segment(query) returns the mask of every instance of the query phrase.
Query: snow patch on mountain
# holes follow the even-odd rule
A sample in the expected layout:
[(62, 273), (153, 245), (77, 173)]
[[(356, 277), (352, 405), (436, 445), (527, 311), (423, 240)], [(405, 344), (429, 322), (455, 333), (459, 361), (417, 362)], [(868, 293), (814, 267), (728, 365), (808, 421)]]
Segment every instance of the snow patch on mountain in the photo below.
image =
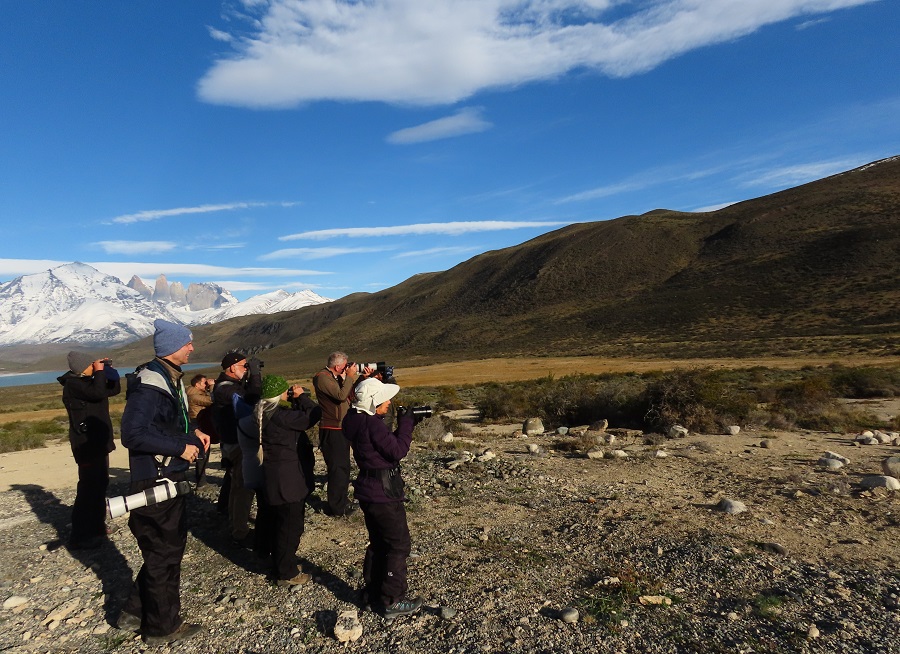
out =
[[(291, 294), (281, 290), (253, 297), (241, 302), (225, 289), (211, 283), (191, 284), (186, 292), (178, 281), (164, 289), (167, 282), (163, 276), (153, 285), (158, 301), (148, 296), (149, 287), (135, 276), (126, 284), (85, 264), (76, 262), (0, 284), (0, 346), (25, 344), (72, 343), (94, 346), (120, 345), (153, 334), (153, 320), (160, 318), (193, 326), (218, 322), (236, 316), (279, 312), (331, 301), (310, 291), (302, 291)], [(196, 311), (192, 306), (203, 307)]]

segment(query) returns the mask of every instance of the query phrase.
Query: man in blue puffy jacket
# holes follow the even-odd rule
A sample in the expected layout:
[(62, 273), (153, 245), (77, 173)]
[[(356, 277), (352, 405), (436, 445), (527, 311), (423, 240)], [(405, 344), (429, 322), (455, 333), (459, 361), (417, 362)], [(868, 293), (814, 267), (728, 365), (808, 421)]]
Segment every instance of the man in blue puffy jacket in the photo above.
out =
[[(122, 443), (129, 451), (132, 494), (159, 484), (162, 478), (177, 482), (186, 480), (188, 468), (209, 445), (209, 436), (197, 429), (191, 429), (188, 404), (181, 366), (187, 363), (193, 349), (191, 332), (184, 326), (159, 319), (154, 322), (154, 348), (156, 357), (129, 375), (125, 409), (122, 418)], [(185, 497), (178, 496), (161, 502), (133, 510), (130, 515), (129, 526), (138, 543), (144, 562), (134, 582), (131, 594), (118, 621), (119, 628), (141, 631), (143, 641), (154, 646), (190, 638), (201, 630), (200, 625), (184, 623), (180, 615), (180, 570), (187, 539)]]

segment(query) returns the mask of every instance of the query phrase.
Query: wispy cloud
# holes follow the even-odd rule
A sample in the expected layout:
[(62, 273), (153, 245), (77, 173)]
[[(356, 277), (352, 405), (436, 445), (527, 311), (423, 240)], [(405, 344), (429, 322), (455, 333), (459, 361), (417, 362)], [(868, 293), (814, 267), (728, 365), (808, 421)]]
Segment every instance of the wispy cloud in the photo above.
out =
[(427, 257), (431, 257), (443, 255), (453, 255), (464, 254), (472, 252), (479, 252), (484, 249), (480, 247), (436, 247), (421, 250), (399, 253), (390, 257), (394, 259)]
[(386, 139), (388, 143), (397, 144), (411, 144), (432, 141), (485, 131), (489, 129), (494, 125), (482, 118), (482, 108), (465, 108), (460, 110), (454, 115), (442, 118), (416, 126), (399, 130), (389, 135)]
[(796, 27), (797, 30), (803, 30), (822, 24), (829, 22), (831, 18), (820, 18), (806, 21), (799, 23)]
[[(86, 261), (85, 263), (102, 272), (127, 280), (133, 275), (154, 278), (161, 274), (168, 276), (182, 275), (205, 279), (224, 278), (267, 277), (294, 278), (331, 275), (331, 271), (324, 271), (304, 269), (256, 267), (234, 267), (174, 262), (94, 262)], [(0, 275), (12, 277), (42, 272), (72, 262), (53, 260), (0, 258)]]
[(568, 222), (550, 221), (473, 221), (465, 222), (428, 223), (383, 227), (340, 228), (310, 231), (278, 237), (283, 241), (306, 239), (319, 240), (341, 237), (359, 238), (393, 236), (420, 235), (434, 235), (439, 234), (457, 236), (469, 233), (534, 228), (554, 227), (569, 224)]
[[(686, 52), (746, 36), (767, 25), (799, 17), (815, 18), (842, 8), (869, 3), (877, 0), (746, 0), (622, 2), (618, 0), (382, 0), (355, 1), (243, 0), (245, 33), (230, 29), (233, 51), (217, 60), (198, 83), (198, 97), (207, 102), (253, 107), (283, 108), (318, 100), (373, 101), (427, 105), (454, 103), (485, 89), (507, 87), (554, 78), (576, 69), (590, 69), (607, 76), (622, 77), (642, 73)], [(218, 29), (210, 34), (218, 41), (226, 42), (226, 33)]]
[(664, 184), (682, 181), (695, 181), (722, 172), (727, 166), (723, 165), (693, 169), (682, 164), (675, 164), (651, 169), (630, 177), (622, 181), (597, 187), (566, 196), (555, 200), (553, 204), (563, 204), (593, 200), (636, 191)]
[(805, 183), (833, 175), (861, 165), (869, 161), (865, 159), (856, 158), (806, 163), (780, 167), (748, 174), (739, 184), (744, 187), (767, 187), (772, 188), (793, 186)]
[(297, 258), (310, 260), (315, 259), (321, 259), (349, 255), (377, 253), (393, 249), (384, 247), (324, 247), (322, 248), (296, 248), (282, 249), (259, 256), (258, 259), (262, 261), (292, 258)]
[(261, 282), (253, 282), (234, 280), (218, 280), (211, 282), (227, 289), (232, 292), (241, 292), (245, 291), (258, 292), (262, 292), (276, 290), (280, 289), (288, 291), (320, 288), (321, 285), (302, 282), (279, 283)]
[(184, 207), (169, 209), (149, 210), (117, 216), (112, 219), (113, 223), (125, 224), (151, 221), (175, 216), (207, 213), (274, 206), (282, 206), (286, 207), (295, 206), (295, 202), (240, 202), (236, 203), (202, 205), (193, 207)]
[(172, 251), (179, 246), (175, 242), (163, 241), (101, 241), (97, 244), (108, 254), (123, 254), (127, 255), (144, 254), (154, 254)]
[(726, 202), (723, 203), (701, 207), (691, 210), (692, 213), (699, 213), (714, 212), (732, 205), (737, 202)]
[(120, 277), (124, 276), (129, 277), (133, 274), (156, 277), (160, 274), (171, 275), (182, 275), (206, 278), (229, 277), (294, 277), (328, 275), (334, 274), (328, 271), (301, 269), (272, 268), (260, 267), (234, 267), (173, 262), (155, 263), (131, 262), (87, 262), (93, 267), (104, 272)]

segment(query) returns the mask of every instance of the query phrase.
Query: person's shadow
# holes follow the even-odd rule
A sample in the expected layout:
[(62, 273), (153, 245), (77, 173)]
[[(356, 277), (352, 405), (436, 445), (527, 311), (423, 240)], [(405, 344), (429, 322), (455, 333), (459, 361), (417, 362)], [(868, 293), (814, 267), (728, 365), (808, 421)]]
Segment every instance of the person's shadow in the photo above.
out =
[[(111, 540), (106, 540), (100, 547), (93, 549), (69, 549), (71, 556), (85, 567), (91, 569), (99, 579), (104, 597), (104, 617), (108, 624), (115, 625), (120, 611), (130, 591), (132, 582), (132, 571), (126, 559)], [(55, 538), (46, 544), (49, 552), (64, 547), (68, 533), (68, 525), (71, 519), (71, 507), (64, 504), (51, 492), (40, 486), (32, 484), (12, 484), (11, 490), (21, 492), (36, 516), (40, 521), (51, 526), (56, 531)]]

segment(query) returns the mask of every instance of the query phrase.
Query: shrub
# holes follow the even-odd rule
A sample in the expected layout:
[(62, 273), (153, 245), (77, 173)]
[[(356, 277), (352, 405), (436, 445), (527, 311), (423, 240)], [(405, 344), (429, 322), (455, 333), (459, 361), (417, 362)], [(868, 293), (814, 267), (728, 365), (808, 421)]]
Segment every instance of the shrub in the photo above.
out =
[(742, 389), (732, 382), (728, 383), (720, 378), (720, 373), (705, 370), (667, 372), (648, 385), (643, 398), (645, 424), (652, 429), (665, 431), (675, 424), (680, 424), (693, 431), (710, 433), (719, 431), (724, 426), (744, 422), (758, 404), (755, 395)]
[(45, 446), (47, 440), (60, 438), (68, 434), (68, 423), (66, 418), (35, 421), (18, 421), (0, 425), (0, 452), (10, 452), (36, 448)]

